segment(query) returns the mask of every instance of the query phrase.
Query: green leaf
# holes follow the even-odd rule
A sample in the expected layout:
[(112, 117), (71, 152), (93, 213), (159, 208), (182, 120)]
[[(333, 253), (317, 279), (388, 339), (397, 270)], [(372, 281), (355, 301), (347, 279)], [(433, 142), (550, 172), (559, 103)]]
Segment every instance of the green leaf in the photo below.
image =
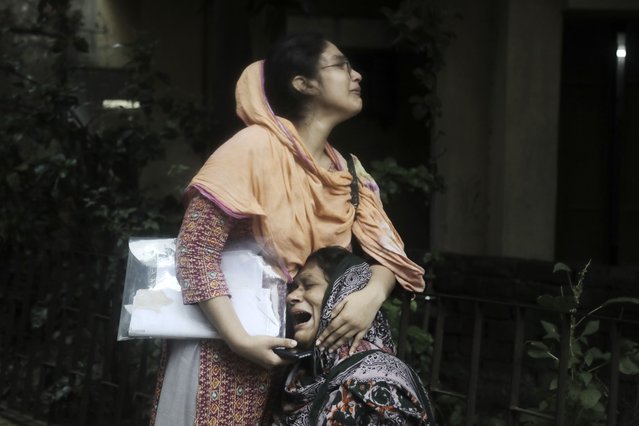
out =
[(540, 306), (561, 312), (568, 312), (572, 310), (577, 308), (577, 304), (572, 296), (553, 296), (545, 294), (537, 298), (537, 302)]
[(628, 356), (623, 356), (619, 363), (619, 371), (625, 374), (630, 375), (634, 375), (639, 374), (639, 364)]
[(14, 192), (18, 192), (20, 187), (20, 176), (16, 173), (11, 173), (6, 176), (6, 182), (10, 189), (14, 191)]
[(537, 341), (529, 341), (528, 344), (530, 347), (527, 352), (531, 358), (539, 359), (548, 358), (557, 360), (557, 358), (551, 353), (549, 348), (543, 342)]
[(587, 336), (591, 335), (595, 333), (599, 330), (599, 321), (597, 320), (593, 320), (587, 322), (581, 334), (581, 337)]
[(545, 411), (549, 409), (550, 408), (549, 405), (548, 401), (543, 400), (543, 401), (540, 402), (538, 406), (541, 411)]
[(545, 294), (540, 296), (537, 299), (537, 303), (543, 307), (551, 309), (556, 310), (558, 306), (554, 296), (553, 296)]
[(422, 354), (431, 352), (433, 342), (432, 338), (428, 332), (420, 327), (412, 325), (407, 328), (407, 334), (408, 338), (412, 345), (416, 354)]
[(632, 340), (623, 338), (620, 342), (620, 345), (622, 352), (638, 352), (639, 354), (639, 343), (636, 342)]
[(609, 305), (614, 304), (628, 303), (635, 304), (639, 305), (639, 298), (625, 297), (619, 297), (617, 298), (613, 298), (606, 301), (599, 306), (596, 310), (597, 310)]
[(575, 358), (578, 356), (582, 356), (583, 354), (582, 345), (579, 341), (575, 340), (573, 340), (572, 345), (572, 349), (574, 356), (575, 354)]
[(542, 320), (541, 319), (541, 323), (543, 327), (547, 334), (543, 338), (553, 339), (557, 341), (559, 341), (560, 337), (556, 327), (555, 324)]
[(599, 401), (602, 395), (600, 391), (593, 385), (589, 386), (579, 394), (579, 399), (584, 409), (592, 409)]
[(568, 398), (573, 401), (577, 401), (579, 398), (581, 394), (582, 390), (581, 386), (577, 385), (576, 382), (570, 381), (568, 384)]
[(572, 273), (572, 269), (567, 265), (563, 263), (559, 262), (555, 264), (553, 269), (553, 273), (556, 273), (560, 271), (564, 271), (568, 273)]
[(579, 374), (579, 378), (581, 379), (585, 386), (588, 386), (591, 382), (593, 377), (592, 373), (585, 371), (580, 373)]
[(598, 360), (602, 360), (607, 361), (611, 357), (609, 352), (603, 353), (599, 348), (595, 347), (590, 347), (587, 351), (584, 357), (584, 361), (587, 366), (591, 365), (593, 361)]

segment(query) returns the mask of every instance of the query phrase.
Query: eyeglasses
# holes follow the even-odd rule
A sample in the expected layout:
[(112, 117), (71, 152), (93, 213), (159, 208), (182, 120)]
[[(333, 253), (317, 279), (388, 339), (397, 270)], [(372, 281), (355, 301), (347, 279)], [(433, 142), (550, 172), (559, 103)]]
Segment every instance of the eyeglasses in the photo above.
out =
[(352, 71), (352, 67), (349, 60), (344, 60), (344, 61), (334, 64), (324, 66), (320, 67), (320, 69), (324, 69), (333, 67), (338, 68), (342, 70), (347, 72), (350, 75)]

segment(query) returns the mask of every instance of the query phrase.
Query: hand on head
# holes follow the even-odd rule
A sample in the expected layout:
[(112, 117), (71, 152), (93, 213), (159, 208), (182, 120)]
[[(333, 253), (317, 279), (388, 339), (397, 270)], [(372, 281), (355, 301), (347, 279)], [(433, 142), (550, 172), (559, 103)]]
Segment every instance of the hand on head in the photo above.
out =
[(322, 348), (327, 348), (332, 352), (350, 341), (349, 353), (352, 354), (355, 350), (372, 324), (379, 307), (373, 301), (377, 299), (370, 296), (366, 288), (353, 293), (342, 300), (334, 309), (332, 315), (332, 319), (328, 326), (322, 333), (317, 340), (316, 344)]
[[(303, 348), (315, 344), (332, 352), (350, 341), (349, 352), (353, 353), (373, 323), (376, 315), (387, 294), (383, 289), (388, 281), (394, 282), (394, 276), (390, 271), (380, 270), (375, 264), (375, 270), (371, 267), (372, 274), (369, 283), (361, 282), (355, 287), (345, 288), (344, 283), (337, 285), (337, 281), (349, 267), (365, 262), (342, 247), (326, 247), (315, 252), (311, 255), (291, 286), (287, 299), (289, 317), (294, 329), (294, 336)], [(327, 315), (326, 309), (330, 310), (330, 324), (321, 324), (321, 315)]]

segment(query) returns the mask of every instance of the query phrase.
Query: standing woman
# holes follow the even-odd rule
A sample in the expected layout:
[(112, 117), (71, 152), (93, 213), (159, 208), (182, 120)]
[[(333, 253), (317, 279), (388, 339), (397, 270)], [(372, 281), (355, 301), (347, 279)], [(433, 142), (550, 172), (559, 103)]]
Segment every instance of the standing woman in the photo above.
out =
[(176, 257), (178, 278), (183, 290), (184, 304), (198, 303), (221, 335), (221, 340), (169, 341), (159, 377), (157, 403), (152, 422), (156, 425), (248, 425), (267, 421), (267, 396), (280, 390), (272, 389), (274, 368), (286, 363), (271, 350), (278, 346), (294, 347), (295, 340), (246, 334), (233, 310), (220, 265), (221, 254), (226, 244), (234, 240), (252, 238), (261, 246), (273, 263), (279, 264), (286, 279), (291, 281), (310, 253), (324, 246), (335, 245), (350, 248), (353, 235), (367, 256), (374, 262), (371, 279), (363, 289), (348, 296), (334, 310), (334, 318), (315, 344), (332, 350), (350, 341), (351, 352), (355, 350), (397, 281), (409, 291), (423, 291), (423, 269), (406, 258), (402, 242), (383, 209), (376, 184), (354, 157), (350, 168), (358, 176), (355, 185), (347, 162), (327, 141), (333, 127), (362, 111), (361, 76), (335, 45), (315, 33), (288, 36), (273, 47), (265, 60), (253, 63), (244, 70), (236, 86), (237, 113), (247, 126), (216, 150), (191, 182), (187, 190), (189, 202), (178, 238)]

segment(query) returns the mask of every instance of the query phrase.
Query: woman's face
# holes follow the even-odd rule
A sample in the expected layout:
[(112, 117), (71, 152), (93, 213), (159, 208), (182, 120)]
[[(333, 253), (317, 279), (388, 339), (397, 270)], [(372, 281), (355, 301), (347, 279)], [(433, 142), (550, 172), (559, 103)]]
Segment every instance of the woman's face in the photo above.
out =
[(321, 270), (316, 264), (312, 263), (303, 267), (289, 288), (289, 292), (287, 296), (288, 316), (288, 320), (292, 323), (294, 332), (293, 338), (298, 341), (299, 347), (307, 348), (312, 346), (320, 325), (322, 303), (329, 284)]
[(343, 53), (332, 43), (327, 42), (325, 49), (319, 58), (317, 84), (317, 94), (314, 98), (314, 105), (322, 111), (338, 117), (339, 121), (345, 120), (355, 115), (361, 111), (362, 107), (361, 91), (360, 84), (362, 77), (357, 71), (351, 68), (350, 63)]

